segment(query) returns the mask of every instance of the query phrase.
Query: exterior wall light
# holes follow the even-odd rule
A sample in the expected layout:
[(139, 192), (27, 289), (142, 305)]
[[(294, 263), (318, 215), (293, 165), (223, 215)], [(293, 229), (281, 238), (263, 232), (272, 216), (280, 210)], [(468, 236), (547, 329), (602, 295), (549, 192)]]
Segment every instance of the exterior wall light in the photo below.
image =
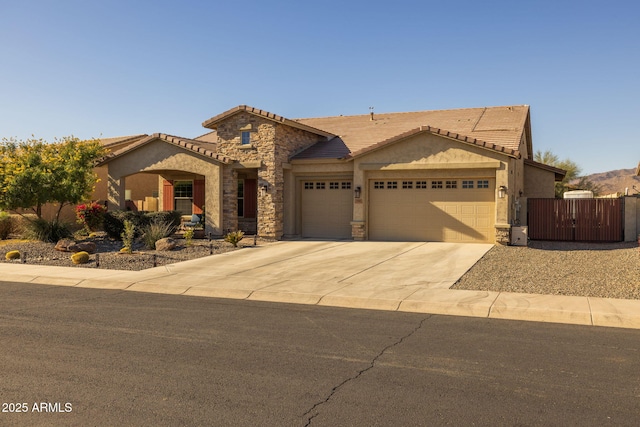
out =
[(361, 187), (359, 186), (358, 185), (355, 189), (354, 194), (356, 199), (359, 199), (361, 196)]
[(268, 191), (268, 184), (265, 183), (260, 185), (260, 191), (262, 196), (264, 196)]
[(507, 187), (503, 185), (501, 185), (498, 190), (498, 197), (500, 198), (504, 198), (505, 196), (507, 191)]

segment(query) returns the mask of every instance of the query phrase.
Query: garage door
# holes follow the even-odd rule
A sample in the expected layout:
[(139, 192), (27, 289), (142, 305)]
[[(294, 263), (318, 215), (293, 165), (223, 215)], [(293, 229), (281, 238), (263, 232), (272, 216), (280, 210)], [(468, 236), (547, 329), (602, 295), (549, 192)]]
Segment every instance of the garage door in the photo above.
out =
[(373, 180), (369, 181), (369, 240), (431, 241), (458, 242), (495, 242), (494, 224), (495, 212), (495, 179), (477, 179), (465, 178), (463, 179), (415, 179)]
[(330, 238), (350, 238), (353, 207), (353, 197), (352, 184), (351, 180), (328, 179), (324, 180), (311, 180), (301, 182), (301, 215), (302, 237)]

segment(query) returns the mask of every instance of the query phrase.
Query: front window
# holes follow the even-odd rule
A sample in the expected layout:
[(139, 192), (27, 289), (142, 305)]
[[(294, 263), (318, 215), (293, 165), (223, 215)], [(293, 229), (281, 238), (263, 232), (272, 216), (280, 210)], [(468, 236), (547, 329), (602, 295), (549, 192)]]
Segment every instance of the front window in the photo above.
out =
[(249, 145), (251, 141), (251, 133), (248, 131), (242, 131), (241, 136), (241, 141), (242, 145)]
[(194, 212), (192, 211), (193, 201), (193, 181), (175, 181), (174, 186), (174, 197), (175, 201), (174, 206), (176, 211), (178, 211), (183, 215), (190, 215)]

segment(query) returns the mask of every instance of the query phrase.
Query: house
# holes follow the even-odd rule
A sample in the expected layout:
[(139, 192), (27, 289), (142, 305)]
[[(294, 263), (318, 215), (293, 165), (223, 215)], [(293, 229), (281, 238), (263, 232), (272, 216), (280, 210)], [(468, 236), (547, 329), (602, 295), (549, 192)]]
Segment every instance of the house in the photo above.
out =
[[(293, 237), (368, 240), (392, 240), (508, 243), (511, 226), (526, 223), (526, 198), (531, 197), (554, 197), (554, 183), (564, 177), (564, 171), (533, 161), (530, 111), (527, 105), (446, 110), (291, 119), (245, 105), (240, 105), (204, 121), (203, 125), (210, 132), (192, 139), (159, 133), (111, 140), (111, 153), (99, 163), (98, 171), (104, 178), (102, 188), (96, 190), (96, 198), (108, 200), (110, 208), (125, 208), (131, 192), (138, 191), (137, 199), (157, 197), (159, 210), (180, 210), (184, 215), (200, 214), (205, 216), (206, 230), (216, 236), (239, 229), (248, 233), (276, 239)], [(137, 184), (143, 176), (153, 189)]]

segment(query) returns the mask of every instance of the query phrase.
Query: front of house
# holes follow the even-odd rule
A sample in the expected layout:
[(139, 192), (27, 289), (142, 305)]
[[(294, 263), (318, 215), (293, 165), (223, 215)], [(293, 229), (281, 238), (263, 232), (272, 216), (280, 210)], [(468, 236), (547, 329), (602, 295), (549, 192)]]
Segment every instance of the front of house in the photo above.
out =
[[(130, 138), (115, 149), (97, 168), (104, 177), (104, 194), (96, 193), (96, 198), (108, 200), (110, 208), (126, 208), (133, 192), (139, 192), (133, 199), (157, 200), (157, 209), (204, 215), (206, 231), (217, 236), (236, 229), (274, 239), (290, 237), (333, 239), (508, 243), (511, 226), (526, 223), (526, 197), (554, 197), (554, 182), (562, 178), (563, 171), (533, 162), (529, 106), (495, 107), (301, 119), (292, 120), (252, 107), (241, 105), (207, 120), (202, 125), (211, 131), (193, 140), (162, 134)], [(143, 177), (147, 183), (147, 190), (139, 190)]]

